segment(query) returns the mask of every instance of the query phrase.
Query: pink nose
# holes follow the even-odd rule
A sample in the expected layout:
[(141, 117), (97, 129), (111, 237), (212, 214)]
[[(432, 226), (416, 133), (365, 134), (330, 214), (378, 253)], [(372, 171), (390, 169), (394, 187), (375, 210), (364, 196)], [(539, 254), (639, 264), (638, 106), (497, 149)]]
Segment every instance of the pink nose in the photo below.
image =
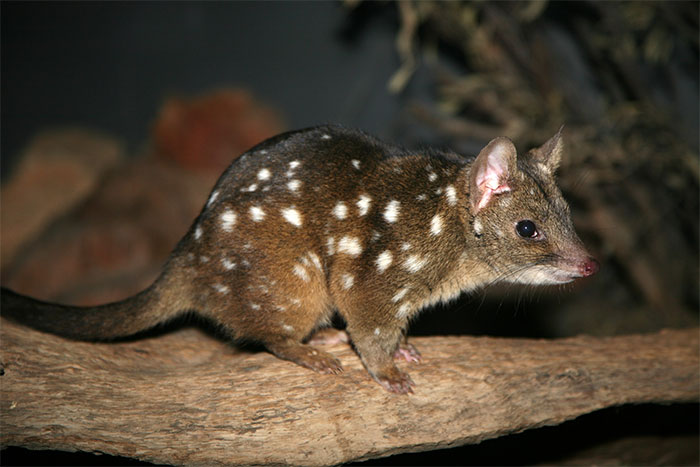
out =
[(581, 272), (584, 277), (592, 276), (600, 270), (600, 265), (598, 261), (591, 257), (589, 257), (581, 266)]

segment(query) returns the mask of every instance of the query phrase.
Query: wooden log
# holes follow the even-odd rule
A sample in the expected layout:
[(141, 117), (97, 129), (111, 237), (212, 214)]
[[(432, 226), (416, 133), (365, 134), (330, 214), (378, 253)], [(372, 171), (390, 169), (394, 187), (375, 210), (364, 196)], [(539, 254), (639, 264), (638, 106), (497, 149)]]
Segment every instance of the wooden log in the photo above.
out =
[(432, 337), (412, 339), (424, 356), (423, 364), (400, 364), (418, 383), (414, 395), (401, 396), (388, 393), (370, 379), (351, 347), (340, 344), (326, 347), (345, 365), (343, 375), (319, 375), (262, 352), (243, 351), (196, 329), (183, 329), (154, 337), (118, 343), (88, 343), (72, 341), (34, 331), (3, 319), (1, 328), (0, 445), (107, 453), (159, 463), (212, 465), (235, 464), (273, 464), (326, 465), (472, 443), (544, 425), (553, 425), (605, 407), (631, 403), (699, 401), (699, 329), (667, 330), (654, 334), (603, 338), (581, 337), (552, 340), (511, 339), (480, 337)]

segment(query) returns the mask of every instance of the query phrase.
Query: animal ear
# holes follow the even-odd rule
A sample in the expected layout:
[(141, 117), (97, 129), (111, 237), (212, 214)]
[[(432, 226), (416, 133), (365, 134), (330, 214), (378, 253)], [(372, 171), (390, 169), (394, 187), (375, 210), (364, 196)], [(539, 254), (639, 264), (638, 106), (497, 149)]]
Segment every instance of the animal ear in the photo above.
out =
[(559, 166), (563, 149), (562, 129), (565, 127), (562, 125), (556, 134), (541, 146), (533, 149), (528, 152), (528, 156), (542, 167), (546, 171), (551, 174), (555, 173)]
[(469, 178), (470, 190), (470, 201), (472, 213), (475, 214), (488, 205), (493, 196), (511, 191), (511, 177), (516, 169), (516, 160), (517, 154), (515, 146), (510, 139), (503, 137), (498, 137), (489, 142), (481, 151), (471, 166)]

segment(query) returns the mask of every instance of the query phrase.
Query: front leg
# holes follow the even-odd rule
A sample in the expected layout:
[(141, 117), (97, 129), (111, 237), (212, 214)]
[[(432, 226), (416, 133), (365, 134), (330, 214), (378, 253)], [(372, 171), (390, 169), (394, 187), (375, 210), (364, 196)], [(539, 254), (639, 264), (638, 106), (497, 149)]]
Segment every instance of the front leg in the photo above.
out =
[(394, 354), (394, 359), (402, 359), (410, 363), (420, 363), (422, 359), (422, 356), (415, 346), (409, 343), (408, 342), (405, 336), (404, 336)]
[[(381, 320), (381, 312), (374, 316), (363, 313), (359, 315), (344, 315), (347, 322), (347, 330), (356, 349), (364, 365), (372, 377), (388, 391), (400, 394), (413, 393), (414, 383), (408, 374), (398, 369), (394, 361), (394, 357), (397, 353), (406, 358), (399, 343), (403, 337), (403, 328), (405, 323), (396, 318), (387, 320), (385, 315)], [(420, 355), (413, 349), (413, 355)], [(408, 349), (405, 345), (403, 349)]]

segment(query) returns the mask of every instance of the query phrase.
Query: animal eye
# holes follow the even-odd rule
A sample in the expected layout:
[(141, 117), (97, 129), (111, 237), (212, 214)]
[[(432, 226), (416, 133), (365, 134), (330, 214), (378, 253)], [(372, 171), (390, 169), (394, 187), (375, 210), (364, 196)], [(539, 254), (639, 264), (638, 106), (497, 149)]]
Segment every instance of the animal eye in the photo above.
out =
[(522, 220), (517, 223), (515, 227), (518, 235), (524, 238), (535, 238), (539, 235), (536, 226), (534, 222), (530, 220)]

